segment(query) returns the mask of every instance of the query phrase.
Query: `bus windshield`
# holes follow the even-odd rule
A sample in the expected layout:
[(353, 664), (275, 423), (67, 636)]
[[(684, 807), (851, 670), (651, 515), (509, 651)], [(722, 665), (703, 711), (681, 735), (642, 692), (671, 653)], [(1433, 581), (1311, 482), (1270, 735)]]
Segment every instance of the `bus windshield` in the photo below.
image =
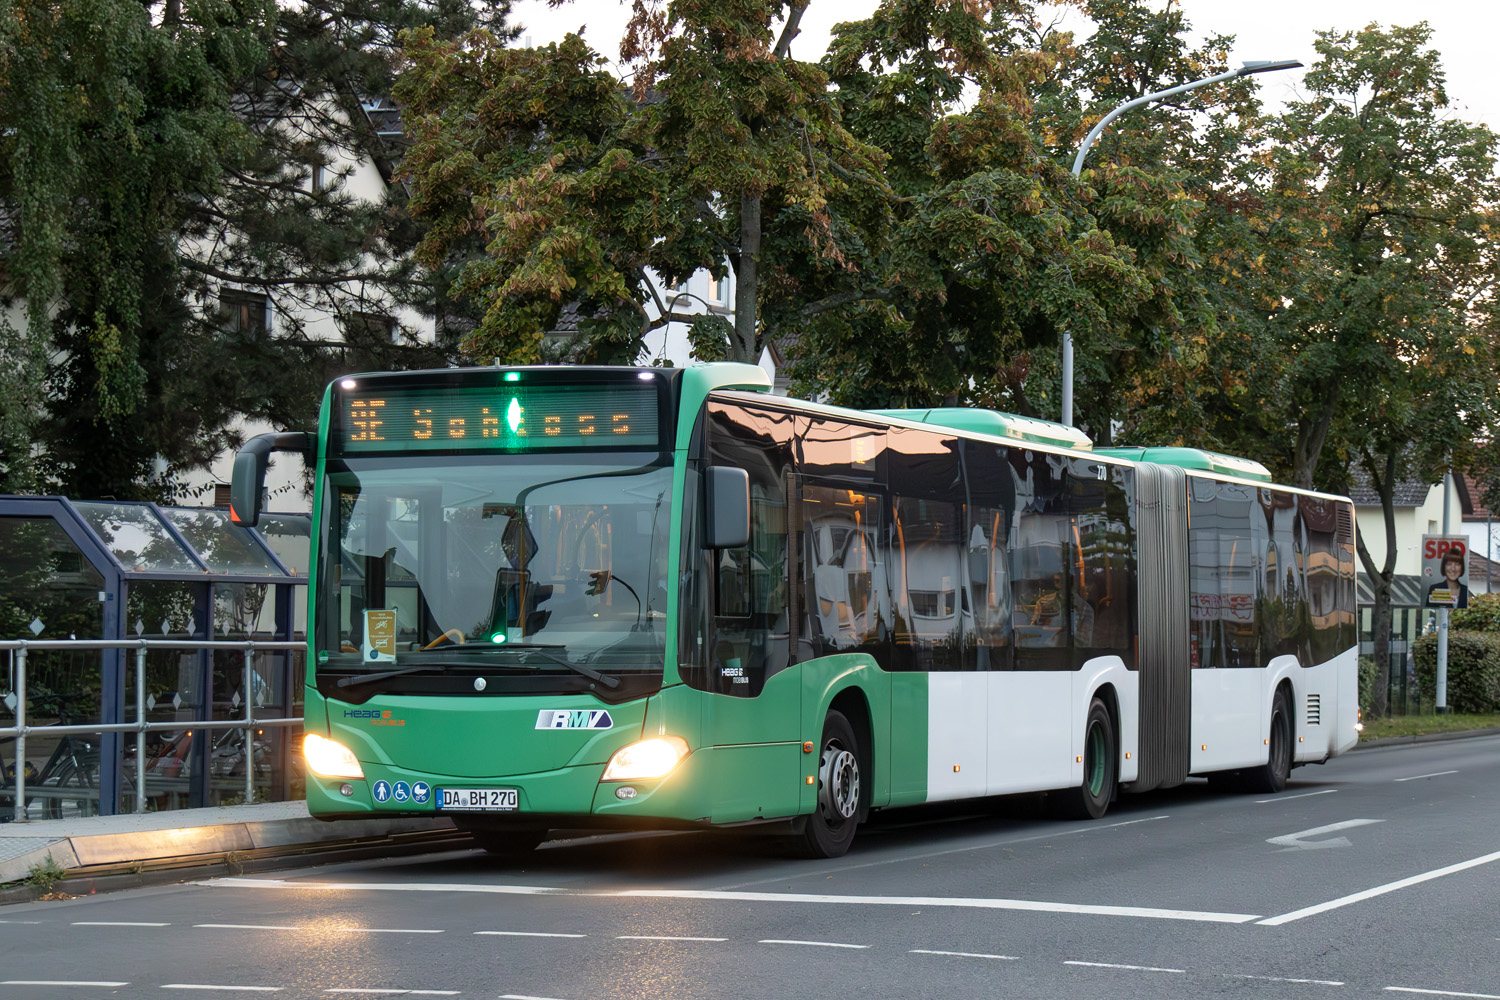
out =
[(619, 455), (572, 462), (565, 456), (421, 458), (330, 460), (325, 492), (326, 530), (320, 584), (319, 669), (345, 673), (436, 672), (473, 667), (487, 672), (661, 674), (664, 644), (672, 472), (655, 458)]

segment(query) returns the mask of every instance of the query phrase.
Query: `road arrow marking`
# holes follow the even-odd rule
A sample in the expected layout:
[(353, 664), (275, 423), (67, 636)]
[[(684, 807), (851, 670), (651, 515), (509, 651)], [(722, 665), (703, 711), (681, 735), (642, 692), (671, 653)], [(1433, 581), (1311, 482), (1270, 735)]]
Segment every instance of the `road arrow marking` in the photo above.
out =
[(1351, 842), (1343, 836), (1322, 840), (1311, 840), (1305, 839), (1377, 823), (1385, 820), (1367, 819), (1353, 819), (1291, 834), (1267, 839), (1267, 843), (1285, 845), (1283, 851), (1315, 849), (1352, 846)]

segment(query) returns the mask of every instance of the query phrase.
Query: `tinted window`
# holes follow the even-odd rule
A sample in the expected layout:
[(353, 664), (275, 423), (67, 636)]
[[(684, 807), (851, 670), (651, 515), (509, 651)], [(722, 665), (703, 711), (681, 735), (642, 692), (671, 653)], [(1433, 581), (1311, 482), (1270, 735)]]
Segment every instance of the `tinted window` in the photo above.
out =
[(1011, 668), (1014, 604), (1012, 598), (1008, 551), (1016, 515), (1016, 482), (1007, 447), (966, 441), (965, 446), (965, 467), (969, 493), (968, 516), (964, 554), (967, 561), (966, 583), (973, 627), (965, 646), (965, 654), (979, 670), (999, 670)]
[(1068, 487), (1074, 553), (1069, 565), (1069, 613), (1075, 661), (1080, 665), (1091, 657), (1114, 654), (1121, 656), (1129, 667), (1134, 665), (1132, 634), (1135, 602), (1135, 540), (1133, 520), (1133, 474), (1130, 469), (1089, 460), (1071, 460)]
[(1015, 669), (1070, 669), (1070, 575), (1067, 571), (1070, 527), (1066, 489), (1066, 458), (1027, 450), (1011, 449), (1010, 461), (1015, 481), (1015, 513), (1009, 553), (1014, 612)]
[(930, 432), (892, 429), (887, 436), (887, 466), (893, 513), (887, 559), (893, 621), (893, 670), (955, 670), (961, 667), (967, 609), (961, 583), (964, 573), (964, 491), (956, 438)]
[(1190, 503), (1189, 549), (1190, 553), (1190, 608), (1193, 666), (1208, 668), (1258, 667), (1260, 644), (1256, 615), (1261, 559), (1255, 550), (1256, 540), (1265, 545), (1263, 531), (1252, 532), (1251, 512), (1257, 500), (1254, 487), (1189, 477)]
[(1323, 498), (1298, 496), (1298, 512), (1304, 536), (1304, 602), (1300, 617), (1306, 634), (1309, 657), (1301, 662), (1309, 666), (1331, 660), (1340, 650), (1340, 548), (1338, 538), (1338, 511), (1335, 502)]
[(867, 652), (885, 663), (890, 621), (888, 585), (882, 541), (884, 536), (881, 497), (873, 492), (804, 483), (800, 491), (807, 568), (808, 598), (814, 629), (814, 649), (820, 654), (839, 652)]

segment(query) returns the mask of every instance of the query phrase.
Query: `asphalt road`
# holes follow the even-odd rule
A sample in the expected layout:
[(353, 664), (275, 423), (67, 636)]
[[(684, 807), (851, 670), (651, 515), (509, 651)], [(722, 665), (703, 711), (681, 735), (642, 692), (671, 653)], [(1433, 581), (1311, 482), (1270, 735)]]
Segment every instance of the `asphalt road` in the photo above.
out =
[(630, 998), (951, 997), (1057, 998), (1214, 997), (1327, 1000), (1367, 997), (1500, 997), (1500, 737), (1362, 751), (1295, 772), (1281, 796), (1224, 796), (1197, 781), (1168, 792), (1122, 798), (1103, 821), (1063, 824), (1045, 819), (1034, 798), (884, 813), (862, 832), (849, 856), (829, 863), (783, 860), (759, 842), (698, 834), (632, 835), (552, 842), (518, 868), (472, 852), (314, 868), (0, 909), (0, 998), (119, 996), (320, 996), (446, 995), (574, 1000)]

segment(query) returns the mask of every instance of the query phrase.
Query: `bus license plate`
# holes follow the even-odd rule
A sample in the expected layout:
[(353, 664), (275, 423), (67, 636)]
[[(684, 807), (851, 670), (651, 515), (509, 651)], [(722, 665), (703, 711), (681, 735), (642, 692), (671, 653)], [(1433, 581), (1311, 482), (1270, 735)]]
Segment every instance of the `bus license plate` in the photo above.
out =
[(518, 790), (513, 788), (507, 789), (460, 789), (447, 788), (438, 790), (438, 806), (439, 810), (460, 811), (514, 811), (518, 809)]

